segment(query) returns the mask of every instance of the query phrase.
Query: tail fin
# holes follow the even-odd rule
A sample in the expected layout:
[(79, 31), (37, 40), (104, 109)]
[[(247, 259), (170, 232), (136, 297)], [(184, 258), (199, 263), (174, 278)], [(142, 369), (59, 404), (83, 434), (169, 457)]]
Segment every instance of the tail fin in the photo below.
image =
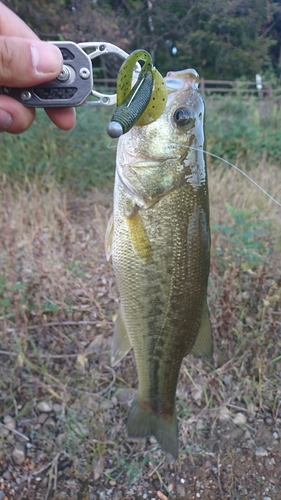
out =
[(138, 438), (142, 438), (151, 436), (155, 437), (164, 451), (171, 454), (176, 460), (178, 457), (178, 442), (177, 419), (175, 412), (171, 417), (162, 417), (157, 415), (140, 404), (137, 397), (136, 397), (132, 404), (129, 414), (127, 424), (127, 428), (129, 437)]

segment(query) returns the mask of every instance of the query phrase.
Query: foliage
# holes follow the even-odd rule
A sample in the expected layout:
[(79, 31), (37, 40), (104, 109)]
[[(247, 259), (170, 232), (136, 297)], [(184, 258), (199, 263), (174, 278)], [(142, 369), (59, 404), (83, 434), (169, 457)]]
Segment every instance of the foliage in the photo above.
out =
[(276, 0), (273, 5), (274, 11), (273, 16), (273, 20), (267, 31), (267, 36), (271, 36), (272, 40), (274, 40), (274, 44), (270, 48), (270, 57), (272, 66), (276, 74), (279, 78), (281, 75), (281, 4), (280, 0)]
[[(115, 166), (116, 142), (110, 140), (106, 132), (106, 126), (112, 114), (112, 110), (95, 108), (79, 108), (77, 112), (77, 124), (75, 130), (68, 132), (64, 132), (56, 128), (45, 116), (41, 109), (37, 114), (35, 123), (26, 133), (16, 136), (5, 134), (0, 135), (1, 158), (0, 163), (0, 172), (5, 173), (8, 177), (21, 183), (27, 178), (31, 180), (37, 178), (44, 184), (55, 182), (73, 187), (81, 191), (91, 186), (100, 186), (113, 181)], [(207, 98), (206, 107), (206, 127), (207, 147), (210, 152), (233, 162), (241, 161), (246, 164), (248, 169), (256, 164), (265, 157), (273, 163), (280, 164), (280, 129), (281, 123), (280, 103), (255, 99), (242, 100), (234, 97)]]
[(113, 178), (115, 165), (115, 147), (109, 147), (110, 140), (106, 132), (106, 127), (111, 115), (111, 111), (97, 108), (78, 109), (77, 116), (77, 126), (73, 131), (65, 132), (58, 129), (49, 121), (42, 110), (38, 112), (33, 126), (23, 134), (16, 136), (1, 134), (0, 138), (1, 150), (0, 171), (4, 172), (9, 177), (21, 182), (26, 178), (30, 179), (39, 178), (45, 184), (55, 181), (59, 183), (70, 185), (79, 189), (84, 189), (91, 185), (101, 185), (107, 180)]
[(250, 0), (238, 1), (228, 0), (224, 2), (217, 0), (211, 2), (207, 0), (201, 2), (192, 21), (191, 33), (180, 42), (179, 61), (182, 65), (185, 56), (184, 52), (188, 46), (191, 66), (195, 66), (198, 71), (206, 78), (211, 78), (215, 74), (217, 79), (230, 79), (248, 75), (252, 80), (255, 74), (260, 72), (262, 67), (268, 60), (268, 50), (273, 42), (263, 34), (272, 18), (273, 3), (261, 0)]
[(259, 212), (252, 212), (242, 209), (236, 209), (226, 202), (226, 207), (233, 218), (234, 226), (218, 225), (213, 225), (211, 230), (219, 231), (218, 243), (222, 240), (226, 242), (218, 247), (216, 252), (218, 257), (223, 257), (226, 263), (233, 262), (239, 263), (243, 269), (249, 269), (261, 263), (266, 254), (268, 249), (266, 243), (269, 233), (269, 223), (258, 219)]
[[(280, 34), (281, 18), (281, 0), (208, 0), (129, 0), (120, 2), (116, 0), (95, 1), (91, 0), (50, 0), (46, 3), (35, 0), (6, 0), (7, 5), (17, 12), (37, 33), (42, 38), (52, 39), (63, 38), (75, 41), (105, 40), (114, 43), (129, 51), (139, 48), (147, 49), (152, 55), (159, 70), (165, 72), (172, 69), (176, 70), (191, 66), (196, 68), (204, 78), (229, 79), (238, 78), (246, 74), (252, 80), (255, 74), (267, 70), (274, 70), (278, 75), (280, 71), (281, 38)], [(110, 69), (107, 65), (106, 72), (110, 75)]]
[(5, 3), (21, 17), (41, 38), (55, 40), (61, 35), (62, 38), (76, 42), (97, 40), (104, 36), (109, 42), (113, 42), (116, 37), (122, 38), (119, 29), (115, 16), (107, 2), (100, 8), (99, 4), (95, 5), (94, 1), (86, 0), (74, 1), (62, 0), (50, 0), (47, 2), (40, 2), (37, 0), (24, 0), (20, 2), (16, 0), (7, 0)]
[[(104, 41), (119, 45), (125, 49), (128, 48), (128, 43), (127, 34), (121, 31), (119, 18), (109, 4), (109, 2), (94, 2), (90, 0), (48, 0), (48, 2), (40, 2), (36, 0), (6, 0), (6, 4), (20, 16), (35, 32), (41, 39), (50, 40), (70, 40), (75, 42)], [(114, 78), (116, 75), (116, 64), (113, 57), (104, 57), (95, 59), (95, 65), (94, 70), (98, 69), (102, 72), (101, 77), (110, 77)], [(118, 58), (118, 69), (120, 65), (120, 58)]]
[(240, 99), (236, 97), (212, 97), (206, 104), (206, 130), (208, 150), (212, 153), (231, 161), (242, 160), (250, 165), (252, 165), (263, 157), (265, 157), (272, 162), (279, 162), (280, 154), (280, 136), (279, 132), (280, 122), (280, 102), (276, 101), (262, 101), (257, 98)]

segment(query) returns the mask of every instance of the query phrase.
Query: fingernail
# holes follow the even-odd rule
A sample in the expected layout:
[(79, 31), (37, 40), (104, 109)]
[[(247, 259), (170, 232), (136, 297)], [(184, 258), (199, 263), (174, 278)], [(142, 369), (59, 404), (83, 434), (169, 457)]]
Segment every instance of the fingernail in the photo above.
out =
[(11, 116), (8, 112), (2, 109), (0, 109), (0, 130), (5, 130), (8, 128), (12, 121), (12, 117)]
[(33, 68), (37, 74), (50, 74), (59, 73), (62, 68), (62, 56), (60, 50), (54, 45), (50, 43), (44, 42), (39, 42), (30, 45), (31, 53)]

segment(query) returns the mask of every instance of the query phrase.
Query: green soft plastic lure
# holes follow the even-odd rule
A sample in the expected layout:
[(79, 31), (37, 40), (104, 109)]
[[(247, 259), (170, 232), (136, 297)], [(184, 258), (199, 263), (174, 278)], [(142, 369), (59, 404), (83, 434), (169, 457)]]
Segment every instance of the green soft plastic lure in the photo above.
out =
[[(114, 139), (129, 131), (134, 125), (141, 126), (146, 125), (154, 121), (161, 115), (165, 108), (167, 100), (167, 89), (163, 78), (159, 72), (153, 66), (150, 54), (144, 50), (133, 51), (123, 64), (120, 69), (117, 80), (117, 107), (107, 128), (108, 135)], [(136, 84), (131, 88), (134, 69), (137, 62), (143, 62)]]

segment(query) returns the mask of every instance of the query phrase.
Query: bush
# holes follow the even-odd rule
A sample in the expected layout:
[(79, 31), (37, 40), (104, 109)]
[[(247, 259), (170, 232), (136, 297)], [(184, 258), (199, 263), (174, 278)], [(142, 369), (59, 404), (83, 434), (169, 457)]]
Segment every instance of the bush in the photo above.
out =
[[(38, 177), (43, 184), (53, 181), (82, 190), (90, 186), (100, 186), (113, 181), (115, 168), (116, 142), (111, 140), (106, 133), (106, 127), (112, 115), (113, 109), (84, 107), (77, 109), (77, 124), (74, 130), (69, 132), (64, 132), (56, 128), (48, 119), (42, 110), (38, 110), (35, 123), (30, 129), (23, 134), (19, 135), (0, 134), (0, 145), (1, 149), (0, 172), (4, 173), (13, 180), (21, 182), (27, 178), (31, 181)], [(257, 98), (239, 99), (237, 97), (217, 96), (208, 98), (206, 104), (206, 134), (208, 151), (233, 162), (241, 161), (248, 166), (255, 164), (265, 157), (270, 163), (279, 162), (280, 152), (280, 130), (281, 124), (280, 101), (261, 100)]]
[(113, 178), (114, 174), (116, 149), (108, 147), (111, 141), (106, 132), (106, 127), (112, 115), (112, 109), (90, 108), (79, 108), (77, 112), (77, 124), (74, 130), (67, 132), (59, 130), (46, 116), (42, 110), (38, 110), (35, 122), (29, 130), (20, 135), (0, 134), (1, 154), (0, 171), (16, 181), (23, 181), (26, 177), (30, 180), (39, 177), (45, 184), (50, 180), (82, 189), (92, 185), (98, 186)]
[(238, 160), (242, 160), (249, 165), (252, 165), (265, 157), (270, 163), (279, 162), (280, 154), (280, 114), (281, 102), (268, 100), (263, 100), (253, 97), (246, 99), (239, 99), (236, 97), (230, 97), (224, 96), (207, 99), (206, 106), (206, 127), (207, 147), (210, 152), (233, 162)]

